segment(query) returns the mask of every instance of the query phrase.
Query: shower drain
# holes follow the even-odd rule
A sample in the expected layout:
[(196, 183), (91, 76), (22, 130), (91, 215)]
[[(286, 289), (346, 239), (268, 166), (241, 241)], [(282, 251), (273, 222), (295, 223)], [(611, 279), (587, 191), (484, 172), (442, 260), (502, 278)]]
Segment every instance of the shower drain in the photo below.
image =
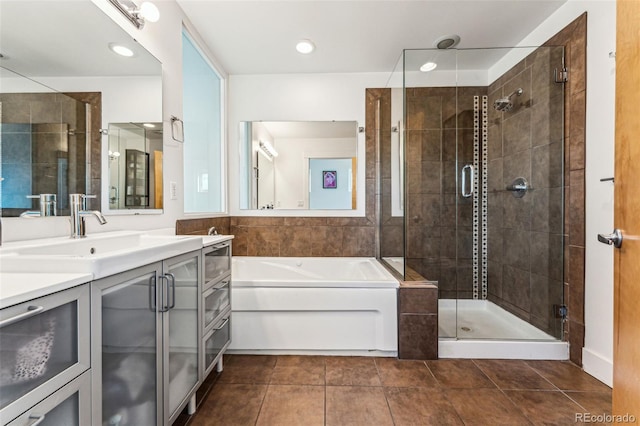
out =
[(472, 330), (471, 328), (464, 326), (466, 327), (461, 327), (461, 330), (464, 331), (468, 332)]

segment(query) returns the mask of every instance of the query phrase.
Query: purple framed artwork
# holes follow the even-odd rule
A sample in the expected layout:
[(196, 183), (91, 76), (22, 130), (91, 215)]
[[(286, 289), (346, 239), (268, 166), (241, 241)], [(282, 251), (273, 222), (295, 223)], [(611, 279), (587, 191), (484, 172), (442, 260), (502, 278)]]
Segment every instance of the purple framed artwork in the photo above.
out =
[(333, 189), (337, 188), (337, 172), (335, 171), (323, 171), (323, 188), (333, 188)]

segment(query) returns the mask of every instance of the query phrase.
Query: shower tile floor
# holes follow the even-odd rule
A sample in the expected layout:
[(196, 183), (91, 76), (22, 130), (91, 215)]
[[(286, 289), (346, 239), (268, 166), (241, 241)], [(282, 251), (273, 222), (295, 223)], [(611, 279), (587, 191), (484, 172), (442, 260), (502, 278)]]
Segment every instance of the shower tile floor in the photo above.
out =
[(175, 424), (195, 426), (212, 425), (272, 425), (276, 426), (343, 425), (368, 426), (377, 425), (564, 425), (583, 424), (577, 418), (585, 413), (604, 415), (611, 413), (611, 389), (567, 361), (479, 360), (445, 359), (430, 361), (407, 361), (390, 358), (355, 357), (225, 355), (225, 370), (221, 373), (212, 373), (199, 392), (197, 413), (192, 416), (183, 414)]
[(438, 304), (439, 337), (444, 338), (474, 339), (527, 340), (546, 340), (553, 341), (557, 339), (515, 316), (492, 302), (484, 300), (469, 300), (439, 299)]

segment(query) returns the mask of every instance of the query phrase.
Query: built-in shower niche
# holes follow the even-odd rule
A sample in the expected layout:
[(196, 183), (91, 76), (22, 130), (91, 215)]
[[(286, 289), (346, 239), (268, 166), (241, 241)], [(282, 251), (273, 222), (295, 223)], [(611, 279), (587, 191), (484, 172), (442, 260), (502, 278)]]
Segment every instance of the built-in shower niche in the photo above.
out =
[[(404, 257), (406, 269), (439, 284), (439, 338), (555, 341), (562, 337), (562, 320), (556, 314), (563, 301), (563, 168), (564, 84), (555, 82), (554, 69), (562, 69), (564, 48), (547, 46), (535, 48), (446, 50), (405, 50), (402, 60), (402, 128), (404, 179)], [(384, 163), (393, 161), (381, 151), (382, 189), (382, 243), (388, 238), (385, 229), (385, 206), (391, 204), (390, 192), (385, 189)], [(419, 66), (428, 61), (438, 63), (436, 70), (426, 73), (418, 72)], [(389, 186), (395, 185), (391, 175)]]

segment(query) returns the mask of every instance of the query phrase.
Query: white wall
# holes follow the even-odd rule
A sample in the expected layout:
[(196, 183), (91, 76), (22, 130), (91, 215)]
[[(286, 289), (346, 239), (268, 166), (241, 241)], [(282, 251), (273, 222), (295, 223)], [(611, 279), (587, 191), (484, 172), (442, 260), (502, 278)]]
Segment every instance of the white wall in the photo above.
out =
[[(229, 119), (228, 123), (229, 139), (229, 183), (230, 211), (231, 215), (298, 216), (364, 216), (365, 172), (364, 168), (359, 166), (357, 175), (358, 189), (357, 210), (334, 210), (312, 211), (288, 210), (265, 210), (260, 212), (249, 210), (239, 210), (239, 168), (240, 164), (239, 137), (239, 122), (244, 121), (357, 121), (359, 126), (365, 127), (365, 89), (385, 87), (391, 73), (384, 73), (315, 74), (241, 75), (232, 75), (229, 79)], [(365, 135), (361, 132), (358, 136), (358, 162), (361, 166), (365, 165)]]
[(611, 387), (613, 368), (613, 248), (597, 242), (596, 233), (611, 232), (613, 228), (613, 186), (610, 182), (602, 183), (598, 179), (614, 176), (615, 85), (615, 60), (608, 57), (610, 52), (615, 51), (615, 0), (596, 1), (569, 0), (548, 19), (522, 41), (521, 45), (540, 45), (584, 12), (588, 13), (587, 24), (586, 165), (586, 222), (585, 323), (586, 333), (583, 354), (583, 369)]
[[(183, 22), (190, 26), (181, 8), (173, 1), (161, 1), (155, 2), (161, 13), (161, 19), (156, 23), (148, 23), (142, 30), (138, 30), (106, 0), (90, 0), (108, 15), (162, 63), (163, 80), (162, 107), (162, 119), (165, 128), (164, 137), (164, 214), (136, 216), (129, 215), (107, 216), (108, 224), (101, 226), (95, 221), (87, 220), (87, 234), (108, 231), (126, 229), (152, 229), (168, 227), (174, 228), (176, 219), (183, 218), (183, 145), (171, 140), (170, 127), (170, 116), (182, 117), (182, 47), (181, 34)], [(67, 217), (58, 217), (36, 220), (31, 220), (16, 218), (2, 218), (3, 241), (10, 241), (55, 236), (63, 236), (69, 234), (69, 222)], [(178, 190), (177, 199), (171, 201), (169, 191), (169, 182), (176, 182)], [(226, 74), (216, 61), (211, 52), (203, 49), (225, 78)], [(201, 47), (204, 46), (196, 32), (192, 30), (192, 35)]]
[(274, 160), (276, 173), (275, 178), (275, 193), (276, 197), (275, 204), (275, 209), (309, 209), (309, 158), (348, 158), (355, 157), (357, 153), (357, 141), (352, 138), (295, 139), (276, 138), (273, 144), (280, 155)]

